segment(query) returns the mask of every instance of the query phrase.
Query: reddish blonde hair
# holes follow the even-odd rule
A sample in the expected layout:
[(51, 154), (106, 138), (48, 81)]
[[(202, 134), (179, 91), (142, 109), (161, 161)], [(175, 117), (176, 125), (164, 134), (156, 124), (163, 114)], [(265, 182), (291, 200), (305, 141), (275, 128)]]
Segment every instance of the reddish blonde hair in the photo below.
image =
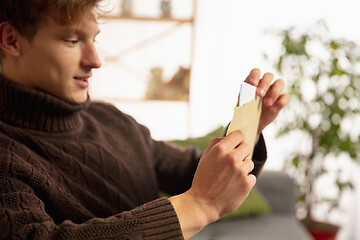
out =
[[(31, 41), (35, 35), (39, 26), (43, 20), (50, 16), (58, 23), (64, 25), (75, 23), (81, 18), (88, 14), (96, 18), (99, 13), (99, 3), (103, 0), (0, 0), (0, 23), (4, 22), (8, 22), (19, 31), (19, 33), (27, 38)], [(0, 61), (3, 54), (0, 47)]]

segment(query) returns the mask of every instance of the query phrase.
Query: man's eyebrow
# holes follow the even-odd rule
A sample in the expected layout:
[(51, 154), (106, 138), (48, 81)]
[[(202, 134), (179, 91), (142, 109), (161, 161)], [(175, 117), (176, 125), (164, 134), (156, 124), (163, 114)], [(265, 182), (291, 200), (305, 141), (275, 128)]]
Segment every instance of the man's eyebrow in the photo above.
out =
[[(83, 30), (80, 28), (69, 28), (71, 29), (67, 29), (63, 31), (63, 33), (74, 34), (81, 36), (85, 36), (90, 34), (88, 32)], [(96, 36), (100, 33), (100, 29), (97, 29), (95, 33), (94, 31), (94, 34), (91, 33), (92, 36)]]
[[(86, 34), (86, 31), (84, 31), (80, 28), (77, 28), (75, 31), (75, 33), (84, 34)], [(100, 33), (100, 29), (97, 29), (95, 32), (94, 36), (95, 34), (95, 36), (99, 34)]]

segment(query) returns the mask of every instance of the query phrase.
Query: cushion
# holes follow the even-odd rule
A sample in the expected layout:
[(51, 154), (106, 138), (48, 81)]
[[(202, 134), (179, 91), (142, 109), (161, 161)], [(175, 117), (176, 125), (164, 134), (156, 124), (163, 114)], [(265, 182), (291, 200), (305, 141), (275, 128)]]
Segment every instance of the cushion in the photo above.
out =
[[(249, 195), (243, 203), (237, 210), (221, 219), (225, 219), (223, 220), (255, 215), (261, 215), (268, 214), (272, 211), (270, 205), (266, 199), (261, 193), (255, 186), (250, 192)], [(224, 136), (225, 128), (221, 126), (214, 130), (204, 136), (195, 138), (190, 138), (183, 140), (175, 140), (169, 141), (183, 147), (192, 146), (196, 147), (203, 151), (206, 149), (212, 139), (216, 137), (220, 137)]]
[(190, 146), (194, 146), (198, 148), (203, 151), (205, 151), (209, 144), (212, 139), (216, 137), (221, 137), (223, 136), (225, 132), (225, 128), (221, 126), (219, 127), (207, 134), (207, 135), (195, 138), (190, 138), (183, 140), (174, 140), (170, 141), (180, 146), (185, 147)]

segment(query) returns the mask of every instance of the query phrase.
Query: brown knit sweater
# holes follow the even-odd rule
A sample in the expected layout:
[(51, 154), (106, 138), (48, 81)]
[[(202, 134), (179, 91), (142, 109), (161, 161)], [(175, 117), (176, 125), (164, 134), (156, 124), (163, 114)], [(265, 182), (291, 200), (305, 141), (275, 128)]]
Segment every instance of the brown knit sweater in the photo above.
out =
[[(178, 194), (187, 190), (190, 186), (200, 155), (194, 148), (182, 149), (170, 144), (152, 139), (147, 128), (139, 124), (132, 118), (108, 104), (87, 101), (83, 104), (71, 104), (44, 93), (26, 88), (7, 80), (0, 75), (0, 239), (157, 239), (183, 239), (177, 216), (168, 198), (159, 198), (158, 194), (160, 190), (170, 194)], [(263, 140), (255, 151), (254, 158), (260, 159), (256, 168), (260, 169), (267, 157)]]

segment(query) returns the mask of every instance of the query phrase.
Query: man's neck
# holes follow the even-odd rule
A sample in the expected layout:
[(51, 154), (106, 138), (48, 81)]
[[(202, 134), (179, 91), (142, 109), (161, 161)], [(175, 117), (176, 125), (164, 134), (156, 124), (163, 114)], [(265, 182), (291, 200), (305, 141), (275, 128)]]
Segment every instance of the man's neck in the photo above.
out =
[(21, 69), (20, 64), (16, 63), (16, 60), (12, 59), (6, 59), (8, 58), (4, 59), (1, 65), (0, 72), (0, 74), (9, 80), (17, 83), (21, 85), (26, 87), (26, 84), (23, 83), (23, 79), (21, 76)]

